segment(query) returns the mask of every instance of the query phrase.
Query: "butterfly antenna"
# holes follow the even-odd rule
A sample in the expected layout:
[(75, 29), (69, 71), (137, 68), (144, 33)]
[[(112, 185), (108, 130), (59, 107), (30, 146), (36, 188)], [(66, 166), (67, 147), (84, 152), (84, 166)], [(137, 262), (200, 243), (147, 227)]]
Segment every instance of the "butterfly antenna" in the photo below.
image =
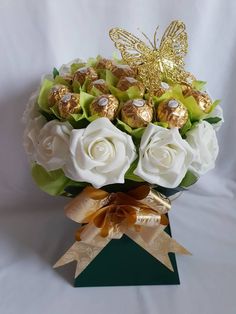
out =
[(153, 49), (155, 49), (155, 47), (147, 35), (138, 28), (138, 29), (147, 40)]
[(157, 32), (159, 28), (159, 26), (157, 26), (154, 34), (154, 46), (156, 50), (157, 48), (157, 40), (158, 42), (157, 36)]

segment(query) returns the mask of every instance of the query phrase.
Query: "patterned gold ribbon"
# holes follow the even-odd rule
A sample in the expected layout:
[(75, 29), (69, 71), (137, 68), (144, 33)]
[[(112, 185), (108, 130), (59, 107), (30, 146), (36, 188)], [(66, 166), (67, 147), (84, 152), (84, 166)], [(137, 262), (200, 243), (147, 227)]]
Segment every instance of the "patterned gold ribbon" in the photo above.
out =
[(66, 214), (70, 219), (83, 224), (76, 234), (76, 241), (72, 246), (57, 262), (54, 267), (62, 266), (73, 261), (77, 261), (77, 266), (75, 276), (76, 277), (84, 270), (112, 239), (120, 239), (125, 234), (144, 249), (152, 255), (169, 269), (173, 271), (172, 265), (168, 255), (169, 252), (184, 254), (190, 254), (187, 250), (167, 234), (164, 230), (169, 221), (165, 215), (171, 206), (169, 199), (157, 192), (152, 190), (148, 185), (143, 185), (127, 193), (109, 193), (103, 190), (91, 187), (87, 187), (65, 207)]

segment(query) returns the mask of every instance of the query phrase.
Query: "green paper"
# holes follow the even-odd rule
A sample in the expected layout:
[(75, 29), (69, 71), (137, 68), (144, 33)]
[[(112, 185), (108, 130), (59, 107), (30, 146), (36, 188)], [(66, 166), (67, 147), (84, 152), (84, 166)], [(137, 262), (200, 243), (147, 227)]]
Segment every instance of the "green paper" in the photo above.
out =
[(66, 177), (61, 169), (53, 171), (48, 172), (41, 166), (35, 163), (32, 167), (32, 176), (34, 180), (39, 187), (40, 189), (49, 194), (54, 196), (57, 195), (63, 195), (65, 187), (69, 184), (70, 180)]
[(133, 172), (136, 168), (138, 163), (138, 159), (136, 159), (131, 165), (129, 169), (128, 170), (125, 175), (125, 179), (131, 180), (137, 182), (144, 182), (144, 180), (138, 176), (133, 173)]
[(208, 117), (210, 118), (205, 118), (204, 121), (206, 121), (211, 124), (215, 124), (221, 121), (222, 119), (219, 117)]
[(48, 106), (48, 95), (50, 90), (54, 84), (52, 81), (45, 79), (42, 83), (39, 95), (38, 100), (39, 107), (43, 110), (47, 112), (50, 112), (50, 110)]
[(179, 186), (185, 188), (187, 188), (197, 182), (198, 179), (199, 178), (190, 171), (187, 171), (186, 175), (185, 176), (181, 182)]
[[(75, 280), (74, 285), (76, 287), (107, 286), (124, 286), (147, 285), (177, 285), (180, 283), (179, 278), (176, 261), (174, 252), (169, 254), (173, 267), (174, 271), (172, 272), (156, 259), (127, 236), (123, 235), (122, 239), (115, 239), (110, 241), (110, 242), (87, 267)], [(171, 235), (170, 226), (169, 226), (164, 230)]]

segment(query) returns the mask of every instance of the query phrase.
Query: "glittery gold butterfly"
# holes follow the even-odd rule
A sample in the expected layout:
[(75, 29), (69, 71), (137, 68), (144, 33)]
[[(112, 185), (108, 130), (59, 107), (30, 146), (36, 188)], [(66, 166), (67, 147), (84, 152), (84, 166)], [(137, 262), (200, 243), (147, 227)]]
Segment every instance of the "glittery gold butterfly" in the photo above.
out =
[(185, 24), (180, 21), (172, 21), (166, 30), (160, 42), (159, 48), (157, 48), (157, 28), (154, 34), (154, 43), (151, 42), (147, 36), (143, 34), (148, 41), (151, 47), (147, 45), (138, 38), (125, 30), (118, 28), (111, 29), (109, 33), (110, 37), (114, 42), (116, 47), (120, 50), (124, 62), (138, 69), (138, 75), (145, 85), (149, 92), (153, 92), (158, 89), (162, 80), (169, 80), (176, 83), (188, 82), (188, 79), (190, 74), (184, 70), (184, 56), (186, 55), (188, 46), (187, 39), (187, 34), (185, 30)]

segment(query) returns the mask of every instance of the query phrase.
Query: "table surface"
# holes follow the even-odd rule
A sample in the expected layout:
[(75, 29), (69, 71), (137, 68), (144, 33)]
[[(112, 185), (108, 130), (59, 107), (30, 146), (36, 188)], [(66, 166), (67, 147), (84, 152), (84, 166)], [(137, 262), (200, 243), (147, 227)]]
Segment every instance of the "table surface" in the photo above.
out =
[[(205, 1), (172, 0), (114, 1), (105, 0), (95, 1), (56, 0), (26, 1), (0, 0), (0, 67), (1, 71), (0, 80), (0, 178), (0, 310), (0, 314), (48, 314), (89, 313), (170, 314), (234, 314), (236, 310), (235, 285), (236, 281), (236, 208), (235, 202), (236, 182), (236, 148), (235, 144), (236, 124), (235, 54), (236, 50), (236, 1), (209, 0)], [(199, 78), (209, 82), (208, 89), (215, 98), (221, 98), (226, 121), (219, 134), (220, 152), (215, 170), (202, 177), (196, 185), (174, 202), (170, 215), (173, 236), (192, 252), (193, 256), (177, 256), (177, 260), (181, 282), (181, 286), (145, 286), (127, 287), (73, 288), (72, 283), (75, 264), (56, 270), (52, 269), (52, 265), (67, 248), (71, 245), (76, 224), (65, 217), (63, 211), (66, 200), (62, 198), (53, 198), (38, 190), (32, 181), (26, 158), (22, 146), (22, 130), (21, 115), (31, 92), (37, 87), (41, 75), (50, 71), (54, 67), (77, 57), (86, 58), (92, 55), (100, 54), (110, 56), (115, 49), (108, 37), (108, 29), (117, 25), (137, 34), (138, 27), (147, 34), (152, 34), (158, 23), (162, 32), (172, 19), (181, 19), (186, 22), (189, 35), (189, 54), (186, 60), (188, 68)]]

